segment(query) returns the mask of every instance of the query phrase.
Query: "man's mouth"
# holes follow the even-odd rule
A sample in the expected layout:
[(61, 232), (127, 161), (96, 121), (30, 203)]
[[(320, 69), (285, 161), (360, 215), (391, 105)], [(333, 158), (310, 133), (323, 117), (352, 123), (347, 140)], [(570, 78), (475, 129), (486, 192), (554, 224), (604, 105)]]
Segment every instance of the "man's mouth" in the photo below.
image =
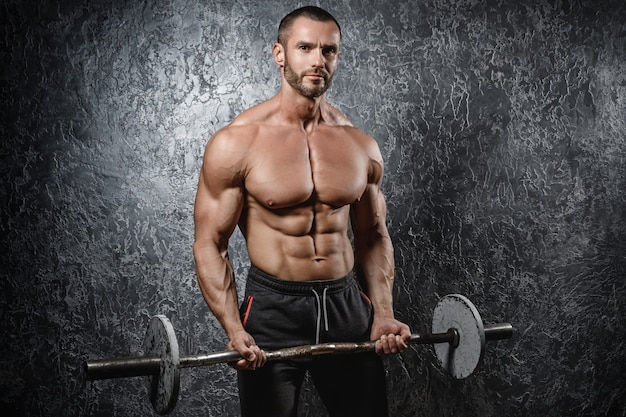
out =
[(307, 73), (303, 76), (308, 77), (319, 80), (323, 79), (325, 80), (326, 78), (324, 74), (316, 73)]

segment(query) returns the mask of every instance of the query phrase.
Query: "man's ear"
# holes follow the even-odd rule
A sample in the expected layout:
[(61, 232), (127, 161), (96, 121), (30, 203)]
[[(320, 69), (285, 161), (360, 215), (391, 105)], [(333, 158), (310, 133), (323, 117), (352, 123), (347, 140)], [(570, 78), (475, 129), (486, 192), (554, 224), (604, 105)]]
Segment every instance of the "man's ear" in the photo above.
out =
[(273, 51), (273, 55), (275, 62), (281, 67), (285, 66), (284, 65), (284, 55), (285, 53), (283, 45), (277, 42), (275, 44), (274, 42), (272, 53)]

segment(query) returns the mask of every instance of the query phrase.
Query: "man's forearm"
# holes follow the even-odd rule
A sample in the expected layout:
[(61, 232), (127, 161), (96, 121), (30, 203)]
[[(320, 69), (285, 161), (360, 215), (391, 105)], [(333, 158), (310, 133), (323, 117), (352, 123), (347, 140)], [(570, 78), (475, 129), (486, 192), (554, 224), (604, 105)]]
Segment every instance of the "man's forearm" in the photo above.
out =
[(194, 245), (194, 256), (196, 264), (196, 274), (202, 295), (210, 309), (222, 326), (228, 337), (232, 340), (232, 335), (238, 331), (243, 330), (243, 326), (239, 315), (237, 293), (233, 270), (227, 255), (223, 256), (210, 250)]
[(372, 303), (376, 317), (385, 318), (393, 318), (393, 293), (394, 271), (394, 261), (393, 248), (389, 237), (383, 234), (379, 236), (373, 244), (367, 244), (357, 248), (357, 273), (366, 292)]

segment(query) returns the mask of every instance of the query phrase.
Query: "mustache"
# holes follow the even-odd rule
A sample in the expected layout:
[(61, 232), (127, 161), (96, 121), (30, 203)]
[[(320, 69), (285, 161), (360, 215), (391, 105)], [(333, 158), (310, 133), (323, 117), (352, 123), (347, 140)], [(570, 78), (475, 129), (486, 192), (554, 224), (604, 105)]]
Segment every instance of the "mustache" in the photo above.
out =
[(303, 73), (303, 76), (314, 75), (321, 76), (325, 78), (326, 80), (329, 76), (329, 73), (325, 70), (321, 68), (319, 68), (311, 71), (307, 71)]

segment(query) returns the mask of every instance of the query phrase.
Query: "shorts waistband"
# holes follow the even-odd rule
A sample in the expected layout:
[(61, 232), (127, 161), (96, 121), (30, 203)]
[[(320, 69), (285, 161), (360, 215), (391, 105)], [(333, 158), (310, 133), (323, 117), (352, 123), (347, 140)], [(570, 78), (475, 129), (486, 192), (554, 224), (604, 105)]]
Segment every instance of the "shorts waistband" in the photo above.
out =
[(352, 271), (343, 277), (335, 279), (307, 281), (293, 281), (280, 279), (264, 272), (251, 264), (248, 274), (248, 280), (271, 290), (285, 294), (312, 296), (315, 290), (322, 290), (328, 292), (340, 292), (355, 284), (354, 276)]

